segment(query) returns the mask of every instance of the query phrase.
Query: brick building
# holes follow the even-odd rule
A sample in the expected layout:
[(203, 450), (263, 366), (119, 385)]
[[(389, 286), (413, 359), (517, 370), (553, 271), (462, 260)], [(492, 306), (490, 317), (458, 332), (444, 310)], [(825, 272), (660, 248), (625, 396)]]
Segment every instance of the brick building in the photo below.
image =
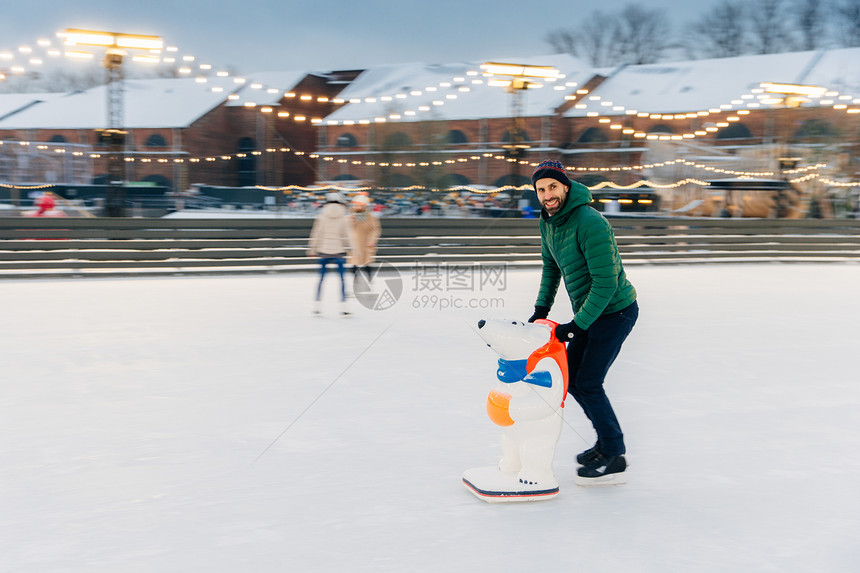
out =
[[(525, 182), (531, 165), (547, 157), (559, 158), (587, 185), (606, 180), (626, 185), (648, 177), (670, 183), (688, 177), (702, 179), (752, 172), (779, 176), (778, 158), (784, 155), (799, 155), (806, 166), (825, 160), (832, 169), (850, 177), (858, 171), (860, 49), (844, 49), (619, 67), (597, 71), (568, 56), (523, 59), (517, 63), (555, 66), (563, 77), (518, 93), (492, 86), (477, 64), (444, 66), (408, 65), (377, 68), (359, 76), (340, 96), (348, 102), (328, 117), (320, 130), (320, 178), (331, 180), (362, 179), (389, 185), (500, 185)], [(816, 92), (802, 96), (774, 92), (767, 82), (822, 87)], [(518, 132), (527, 148), (512, 158), (512, 134)], [(663, 162), (684, 159), (668, 168)]]
[[(314, 161), (308, 159), (316, 144), (316, 126), (311, 120), (328, 114), (334, 104), (328, 103), (357, 72), (334, 72), (322, 74), (286, 72), (277, 74), (261, 74), (259, 79), (238, 81), (234, 78), (128, 80), (124, 82), (123, 113), (124, 146), (123, 154), (127, 182), (150, 182), (173, 190), (183, 190), (193, 183), (227, 186), (309, 184), (316, 178)], [(66, 94), (0, 94), (0, 181), (23, 185), (43, 183), (101, 184), (107, 181), (109, 151), (98, 134), (107, 127), (107, 95), (105, 86)], [(300, 94), (316, 93), (313, 100), (302, 99)], [(282, 112), (288, 105), (292, 112)]]
[[(478, 63), (390, 65), (351, 71), (318, 73), (296, 72), (257, 74), (245, 80), (228, 77), (126, 80), (124, 95), (125, 155), (128, 181), (149, 181), (180, 191), (195, 183), (225, 186), (266, 186), (307, 185), (316, 181), (367, 181), (382, 187), (476, 185), (492, 187), (526, 182), (532, 164), (546, 157), (560, 158), (582, 182), (628, 184), (645, 179), (668, 184), (687, 178), (706, 179), (755, 172), (779, 176), (778, 157), (800, 156), (800, 166), (827, 162), (830, 176), (856, 177), (858, 166), (860, 71), (860, 49), (855, 48), (595, 69), (568, 55), (521, 59), (518, 63), (556, 67), (561, 74), (557, 79), (533, 82), (529, 89), (511, 91), (491, 85)], [(105, 181), (108, 162), (95, 130), (106, 127), (107, 93), (104, 87), (65, 94), (3, 94), (0, 103), (0, 181), (21, 184)], [(768, 82), (822, 87), (819, 93), (805, 95), (772, 93), (763, 85)]]

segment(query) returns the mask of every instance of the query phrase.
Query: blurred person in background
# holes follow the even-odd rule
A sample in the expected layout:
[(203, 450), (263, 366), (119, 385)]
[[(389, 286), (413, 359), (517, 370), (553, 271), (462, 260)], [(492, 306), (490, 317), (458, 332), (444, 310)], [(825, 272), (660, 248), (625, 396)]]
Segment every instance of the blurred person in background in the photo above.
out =
[(346, 285), (344, 270), (347, 254), (352, 251), (352, 220), (348, 215), (345, 198), (340, 194), (334, 192), (326, 194), (325, 201), (313, 223), (309, 243), (308, 256), (319, 257), (319, 281), (316, 291), (312, 313), (318, 316), (321, 312), (322, 287), (329, 263), (335, 263), (341, 282), (341, 315), (350, 315), (346, 297)]
[(379, 220), (368, 207), (371, 201), (367, 194), (357, 194), (351, 201), (352, 210), (353, 248), (351, 259), (353, 273), (357, 276), (358, 272), (363, 272), (368, 281), (371, 277), (371, 265), (375, 259), (377, 243), (381, 234), (381, 225)]

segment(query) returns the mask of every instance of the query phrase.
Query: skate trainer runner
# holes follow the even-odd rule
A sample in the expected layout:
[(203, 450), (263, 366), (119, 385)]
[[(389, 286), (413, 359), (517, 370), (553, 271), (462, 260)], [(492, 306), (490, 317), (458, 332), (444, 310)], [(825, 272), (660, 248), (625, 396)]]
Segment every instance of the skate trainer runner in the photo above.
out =
[(593, 197), (585, 186), (569, 179), (561, 163), (547, 160), (539, 164), (532, 176), (532, 182), (542, 207), (540, 218), (542, 269), (540, 285), (531, 322), (548, 316), (562, 277), (574, 311), (574, 318), (570, 323), (557, 325), (555, 332), (559, 340), (566, 341), (569, 372), (569, 393), (581, 407), (597, 432), (597, 444), (577, 456), (579, 485), (598, 485), (623, 483), (627, 464), (624, 455), (626, 451), (621, 428), (604, 389), (604, 378), (639, 316), (636, 291), (625, 275), (611, 226), (599, 212), (590, 206)]

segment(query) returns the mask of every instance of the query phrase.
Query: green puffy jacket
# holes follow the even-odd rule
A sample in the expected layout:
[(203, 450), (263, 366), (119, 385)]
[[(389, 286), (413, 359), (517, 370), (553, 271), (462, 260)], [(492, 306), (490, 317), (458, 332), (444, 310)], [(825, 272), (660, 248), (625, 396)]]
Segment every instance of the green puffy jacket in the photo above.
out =
[(626, 277), (611, 226), (601, 214), (589, 205), (592, 200), (591, 192), (581, 183), (573, 182), (568, 197), (561, 210), (551, 217), (543, 209), (540, 217), (541, 248), (543, 265), (539, 292), (535, 305), (551, 308), (562, 276), (575, 313), (574, 322), (582, 329), (588, 329), (599, 316), (624, 309), (636, 300), (636, 291)]

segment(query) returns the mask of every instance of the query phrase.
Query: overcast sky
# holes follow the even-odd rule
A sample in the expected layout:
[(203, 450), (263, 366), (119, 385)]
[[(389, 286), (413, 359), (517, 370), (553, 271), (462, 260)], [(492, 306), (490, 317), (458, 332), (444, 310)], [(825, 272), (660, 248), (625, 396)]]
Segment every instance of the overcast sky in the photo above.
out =
[[(199, 61), (222, 67), (231, 66), (238, 73), (275, 70), (317, 70), (362, 68), (389, 63), (412, 62), (441, 63), (544, 55), (552, 52), (545, 40), (548, 32), (562, 27), (574, 27), (579, 19), (598, 9), (615, 14), (633, 0), (544, 0), (537, 2), (502, 0), (482, 2), (471, 0), (396, 1), (392, 0), (333, 0), (318, 2), (282, 0), (239, 0), (232, 2), (215, 2), (211, 0), (151, 0), (140, 2), (120, 2), (116, 0), (35, 0), (28, 2), (1, 2), (0, 7), (0, 52), (17, 50), (19, 45), (35, 45), (38, 38), (56, 39), (56, 31), (72, 27), (163, 36), (168, 45), (176, 45), (182, 54), (195, 55)], [(648, 8), (665, 8), (675, 29), (699, 17), (715, 0), (698, 3), (687, 0), (647, 0)]]

